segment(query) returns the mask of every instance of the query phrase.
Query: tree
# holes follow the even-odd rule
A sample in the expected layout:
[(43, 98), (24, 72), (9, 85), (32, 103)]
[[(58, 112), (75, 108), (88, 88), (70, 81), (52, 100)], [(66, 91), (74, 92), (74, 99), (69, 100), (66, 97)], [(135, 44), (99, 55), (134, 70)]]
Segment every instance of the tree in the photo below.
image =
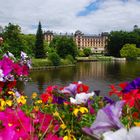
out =
[(41, 25), (41, 22), (39, 22), (39, 23), (36, 35), (35, 48), (35, 57), (38, 58), (44, 58), (45, 56), (44, 44), (43, 33)]
[(87, 56), (91, 55), (92, 52), (90, 48), (84, 48), (83, 51), (86, 57), (89, 57)]
[(20, 26), (9, 23), (8, 26), (5, 26), (3, 34), (4, 42), (5, 44), (6, 42), (6, 46), (5, 51), (9, 51), (15, 55), (15, 56), (19, 56), (21, 50), (22, 51), (24, 50), (24, 46), (21, 35), (21, 30)]
[(64, 58), (68, 55), (71, 55), (74, 59), (76, 57), (77, 53), (77, 48), (75, 43), (73, 39), (73, 38), (62, 36), (64, 37), (55, 37), (52, 41), (49, 46), (50, 48), (54, 47), (52, 48), (56, 49), (56, 51), (60, 57)]
[(35, 52), (35, 35), (33, 34), (23, 34), (21, 35), (24, 46), (24, 52), (25, 52), (30, 56), (34, 56)]
[(114, 31), (110, 33), (108, 37), (108, 40), (106, 48), (107, 50), (108, 55), (115, 56), (116, 57), (120, 57), (120, 51), (122, 47), (125, 43), (124, 44), (125, 37), (127, 33), (123, 31)]
[(131, 44), (136, 44), (136, 47), (140, 48), (140, 29), (136, 29), (138, 30), (135, 30), (131, 32), (118, 31), (114, 31), (109, 34), (108, 38), (107, 47), (106, 45), (107, 54), (112, 56), (119, 57), (120, 57), (120, 50), (122, 49), (123, 45), (128, 44), (128, 43)]
[(140, 50), (138, 47), (137, 49), (135, 44), (125, 44), (121, 50), (120, 51), (121, 57), (126, 57), (128, 59), (136, 59), (138, 57)]
[(2, 36), (3, 31), (3, 27), (1, 25), (0, 27), (0, 36)]

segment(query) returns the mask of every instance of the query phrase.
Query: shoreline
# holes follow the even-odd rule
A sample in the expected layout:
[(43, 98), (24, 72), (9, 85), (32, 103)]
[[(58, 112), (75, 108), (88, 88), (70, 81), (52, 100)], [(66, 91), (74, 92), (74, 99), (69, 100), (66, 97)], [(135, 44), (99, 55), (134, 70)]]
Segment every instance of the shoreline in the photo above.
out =
[(68, 67), (72, 67), (76, 65), (74, 64), (70, 64), (72, 65), (63, 65), (57, 66), (53, 66), (39, 67), (33, 67), (30, 69), (31, 71), (36, 70), (43, 70), (54, 69)]

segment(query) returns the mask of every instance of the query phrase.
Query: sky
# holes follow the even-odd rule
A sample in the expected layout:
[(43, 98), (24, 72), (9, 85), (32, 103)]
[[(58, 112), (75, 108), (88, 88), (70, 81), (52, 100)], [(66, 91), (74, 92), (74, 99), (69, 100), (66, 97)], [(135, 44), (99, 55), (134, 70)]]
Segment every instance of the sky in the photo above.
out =
[(129, 31), (133, 30), (134, 25), (138, 25), (140, 28), (140, 0), (0, 0), (0, 26), (7, 26), (9, 22), (14, 24), (18, 24), (21, 28), (23, 33), (27, 34), (30, 33), (36, 33), (39, 21), (41, 21), (43, 31), (50, 30), (57, 33), (61, 32), (62, 33), (73, 33), (77, 30), (79, 30), (86, 34), (99, 34), (102, 32), (108, 32), (112, 31), (121, 30)]

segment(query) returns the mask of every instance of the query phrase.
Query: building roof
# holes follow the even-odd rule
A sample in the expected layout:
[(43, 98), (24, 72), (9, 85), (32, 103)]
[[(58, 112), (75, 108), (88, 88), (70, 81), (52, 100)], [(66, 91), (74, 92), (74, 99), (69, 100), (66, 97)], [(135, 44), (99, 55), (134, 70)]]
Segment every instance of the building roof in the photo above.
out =
[(43, 34), (53, 35), (53, 32), (48, 30), (49, 31), (47, 31)]

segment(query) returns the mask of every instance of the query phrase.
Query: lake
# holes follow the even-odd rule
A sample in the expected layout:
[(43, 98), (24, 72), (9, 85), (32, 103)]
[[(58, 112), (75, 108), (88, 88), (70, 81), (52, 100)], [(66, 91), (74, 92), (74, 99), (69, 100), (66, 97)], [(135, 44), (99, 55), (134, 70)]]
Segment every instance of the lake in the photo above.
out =
[(24, 85), (20, 83), (20, 89), (25, 91), (25, 95), (31, 96), (32, 92), (42, 93), (48, 85), (55, 85), (64, 86), (75, 81), (81, 81), (85, 84), (86, 84), (90, 87), (90, 91), (95, 90), (101, 90), (101, 94), (106, 96), (109, 91), (109, 85), (112, 84), (116, 84), (120, 82), (130, 81), (137, 77), (140, 77), (140, 61), (128, 61), (130, 62), (124, 61), (117, 62), (113, 61), (98, 61), (94, 62), (80, 62), (75, 65), (76, 66), (60, 68), (46, 70), (38, 71), (31, 71), (30, 78), (31, 76), (32, 81), (29, 82)]

